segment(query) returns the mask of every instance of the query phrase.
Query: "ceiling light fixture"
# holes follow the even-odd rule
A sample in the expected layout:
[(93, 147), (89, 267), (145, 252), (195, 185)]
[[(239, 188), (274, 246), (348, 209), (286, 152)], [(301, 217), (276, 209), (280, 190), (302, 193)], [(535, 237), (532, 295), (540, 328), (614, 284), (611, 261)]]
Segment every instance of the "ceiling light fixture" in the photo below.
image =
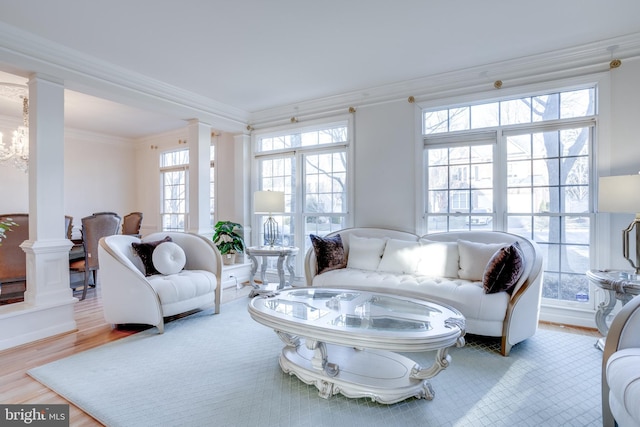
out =
[(10, 144), (4, 142), (2, 133), (0, 133), (0, 162), (4, 163), (11, 162), (18, 169), (28, 172), (29, 149), (28, 111), (27, 86), (10, 83), (0, 83), (0, 96), (11, 99), (21, 98), (23, 106), (23, 125), (14, 130), (12, 136)]

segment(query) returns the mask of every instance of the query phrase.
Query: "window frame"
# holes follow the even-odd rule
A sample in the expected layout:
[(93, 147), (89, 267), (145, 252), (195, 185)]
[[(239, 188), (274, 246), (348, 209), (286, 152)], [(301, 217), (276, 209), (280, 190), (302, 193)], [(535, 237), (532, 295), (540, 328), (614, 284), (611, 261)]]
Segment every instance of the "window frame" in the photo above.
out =
[[(594, 114), (585, 118), (572, 119), (568, 118), (546, 123), (553, 125), (560, 123), (569, 127), (576, 123), (584, 123), (590, 121), (594, 128), (591, 132), (591, 143), (589, 155), (590, 179), (589, 214), (590, 218), (589, 259), (590, 267), (606, 256), (598, 252), (594, 241), (603, 234), (598, 232), (600, 220), (594, 215), (597, 198), (597, 176), (602, 165), (596, 161), (603, 149), (598, 144), (599, 137), (602, 132), (602, 118), (608, 119), (608, 104), (601, 102), (611, 88), (602, 73), (597, 74), (512, 88), (503, 92), (504, 96), (496, 98), (495, 93), (484, 92), (465, 96), (438, 99), (420, 103), (421, 111), (417, 115), (422, 131), (422, 137), (415, 153), (421, 153), (421, 161), (416, 176), (418, 184), (417, 189), (417, 220), (416, 229), (423, 233), (427, 233), (427, 219), (428, 199), (427, 195), (428, 181), (426, 163), (426, 149), (425, 139), (435, 134), (424, 134), (424, 111), (429, 110), (434, 111), (438, 109), (459, 108), (469, 105), (515, 98), (519, 96), (534, 96), (541, 93), (566, 92), (593, 86), (595, 90)], [(547, 307), (550, 320), (590, 326), (593, 319), (591, 315), (602, 298), (590, 283), (589, 285), (591, 297), (588, 304), (580, 303), (576, 304), (569, 301), (556, 303), (555, 300), (543, 299), (542, 308), (544, 314)], [(494, 179), (506, 190), (507, 171), (506, 166), (506, 154), (502, 154), (497, 148), (503, 138), (502, 131), (508, 126), (500, 126), (492, 128), (473, 129), (441, 134), (463, 136), (466, 132), (469, 136), (480, 131), (494, 130), (499, 133), (496, 143), (496, 154), (493, 161), (502, 167), (494, 168)], [(502, 230), (506, 228), (506, 208), (496, 206), (493, 230)], [(528, 123), (509, 125), (509, 132), (513, 130), (523, 131), (527, 128), (535, 128), (539, 131), (541, 124), (533, 121)], [(496, 194), (493, 205), (499, 204), (500, 195)], [(578, 312), (589, 313), (587, 318)], [(505, 215), (500, 215), (501, 210)]]
[[(352, 227), (353, 194), (353, 115), (341, 115), (322, 119), (311, 120), (303, 124), (298, 123), (270, 128), (253, 132), (251, 136), (252, 166), (253, 175), (251, 185), (251, 228), (255, 231), (251, 233), (251, 245), (258, 246), (262, 244), (260, 240), (262, 233), (262, 222), (264, 215), (255, 214), (253, 207), (253, 194), (257, 191), (263, 190), (260, 185), (260, 161), (265, 159), (291, 156), (296, 163), (294, 180), (297, 184), (294, 189), (295, 194), (291, 194), (296, 211), (284, 216), (290, 216), (294, 224), (295, 233), (293, 241), (289, 244), (300, 248), (300, 254), (296, 259), (295, 264), (296, 278), (304, 277), (304, 258), (305, 252), (310, 246), (309, 238), (305, 234), (305, 219), (313, 213), (304, 211), (305, 189), (304, 172), (306, 166), (304, 162), (306, 155), (334, 152), (339, 149), (344, 151), (346, 158), (346, 211), (340, 215), (344, 218), (344, 228)], [(258, 141), (263, 138), (320, 130), (334, 127), (341, 124), (346, 127), (347, 131), (346, 141), (337, 143), (321, 144), (309, 146), (289, 147), (267, 151), (258, 151)], [(276, 217), (282, 231), (281, 217)], [(273, 271), (272, 264), (267, 271)], [(316, 211), (314, 215), (319, 216)]]
[[(182, 148), (180, 149), (174, 149), (161, 152), (159, 156), (160, 198), (160, 227), (161, 231), (186, 231), (189, 219), (189, 164), (188, 160), (190, 153), (189, 148)], [(184, 199), (180, 199), (185, 207), (185, 212), (165, 212), (165, 174), (174, 172), (183, 173), (184, 182), (182, 185), (184, 188)], [(163, 156), (173, 153), (178, 153), (181, 152), (187, 152), (187, 162), (169, 166), (162, 166)], [(165, 216), (178, 216), (183, 215), (183, 228), (171, 227), (165, 227)]]
[[(189, 148), (185, 148), (168, 150), (161, 152), (159, 156), (160, 198), (160, 205), (159, 214), (161, 231), (187, 231), (189, 224), (189, 181), (190, 177), (189, 170), (189, 162), (170, 166), (162, 166), (162, 159), (164, 155), (172, 153), (186, 152), (190, 158), (191, 152)], [(164, 177), (166, 172), (183, 172), (184, 176), (185, 212), (179, 213), (164, 213), (165, 201), (165, 191)], [(214, 228), (216, 207), (216, 181), (217, 173), (215, 166), (216, 144), (212, 141), (210, 145), (209, 156), (209, 162), (210, 166), (209, 173), (210, 178), (209, 183), (210, 223), (212, 229)], [(165, 228), (164, 223), (164, 219), (165, 215), (183, 215), (183, 222), (184, 226), (182, 229), (176, 228)]]

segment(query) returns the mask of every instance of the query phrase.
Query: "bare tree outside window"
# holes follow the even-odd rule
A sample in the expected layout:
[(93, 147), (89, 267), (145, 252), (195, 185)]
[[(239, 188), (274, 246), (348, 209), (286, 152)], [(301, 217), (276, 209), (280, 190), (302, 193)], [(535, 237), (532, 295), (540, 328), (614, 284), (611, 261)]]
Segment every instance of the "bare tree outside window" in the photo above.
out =
[[(545, 253), (543, 297), (574, 302), (578, 293), (588, 292), (588, 284), (584, 273), (589, 267), (590, 217), (590, 154), (594, 123), (588, 118), (595, 114), (595, 87), (590, 88), (532, 96), (427, 112), (424, 113), (427, 189), (426, 217), (428, 232), (462, 229), (497, 228), (485, 218), (495, 218), (494, 206), (499, 206), (506, 215), (504, 230), (531, 238), (539, 243)], [(506, 194), (500, 194), (492, 175), (494, 158), (489, 154), (494, 146), (507, 163), (499, 166), (506, 181)], [(468, 140), (464, 131), (498, 130), (493, 144), (486, 145)], [(584, 118), (582, 123), (575, 118)]]
[[(256, 139), (256, 159), (258, 163), (258, 189), (285, 191), (286, 214), (275, 218), (282, 227), (282, 244), (300, 246), (305, 252), (310, 246), (309, 233), (322, 235), (346, 227), (346, 220), (348, 201), (347, 186), (348, 164), (347, 160), (348, 128), (345, 121), (331, 124), (299, 129), (276, 135), (269, 135)], [(258, 217), (258, 222), (264, 220)]]

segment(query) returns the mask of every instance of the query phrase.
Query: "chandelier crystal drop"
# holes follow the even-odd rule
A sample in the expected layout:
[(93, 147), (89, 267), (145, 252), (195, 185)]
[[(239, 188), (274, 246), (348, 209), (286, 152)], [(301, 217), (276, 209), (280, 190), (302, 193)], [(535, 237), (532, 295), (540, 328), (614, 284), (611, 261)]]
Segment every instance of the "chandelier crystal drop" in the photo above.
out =
[(29, 151), (28, 106), (28, 99), (26, 95), (21, 95), (23, 102), (23, 125), (14, 130), (12, 136), (10, 143), (4, 141), (2, 133), (0, 133), (0, 162), (5, 163), (12, 163), (14, 167), (24, 171), (25, 173), (28, 172)]

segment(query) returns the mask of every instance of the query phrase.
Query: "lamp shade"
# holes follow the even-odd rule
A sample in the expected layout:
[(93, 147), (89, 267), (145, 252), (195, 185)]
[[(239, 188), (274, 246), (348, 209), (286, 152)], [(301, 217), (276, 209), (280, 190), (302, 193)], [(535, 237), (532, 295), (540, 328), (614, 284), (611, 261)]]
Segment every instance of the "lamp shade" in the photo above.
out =
[(284, 192), (276, 191), (258, 191), (254, 193), (254, 207), (255, 213), (267, 213), (267, 214), (284, 212), (285, 207)]
[(623, 213), (640, 213), (640, 174), (630, 175), (603, 177), (599, 178), (598, 206), (598, 210), (602, 212)]

